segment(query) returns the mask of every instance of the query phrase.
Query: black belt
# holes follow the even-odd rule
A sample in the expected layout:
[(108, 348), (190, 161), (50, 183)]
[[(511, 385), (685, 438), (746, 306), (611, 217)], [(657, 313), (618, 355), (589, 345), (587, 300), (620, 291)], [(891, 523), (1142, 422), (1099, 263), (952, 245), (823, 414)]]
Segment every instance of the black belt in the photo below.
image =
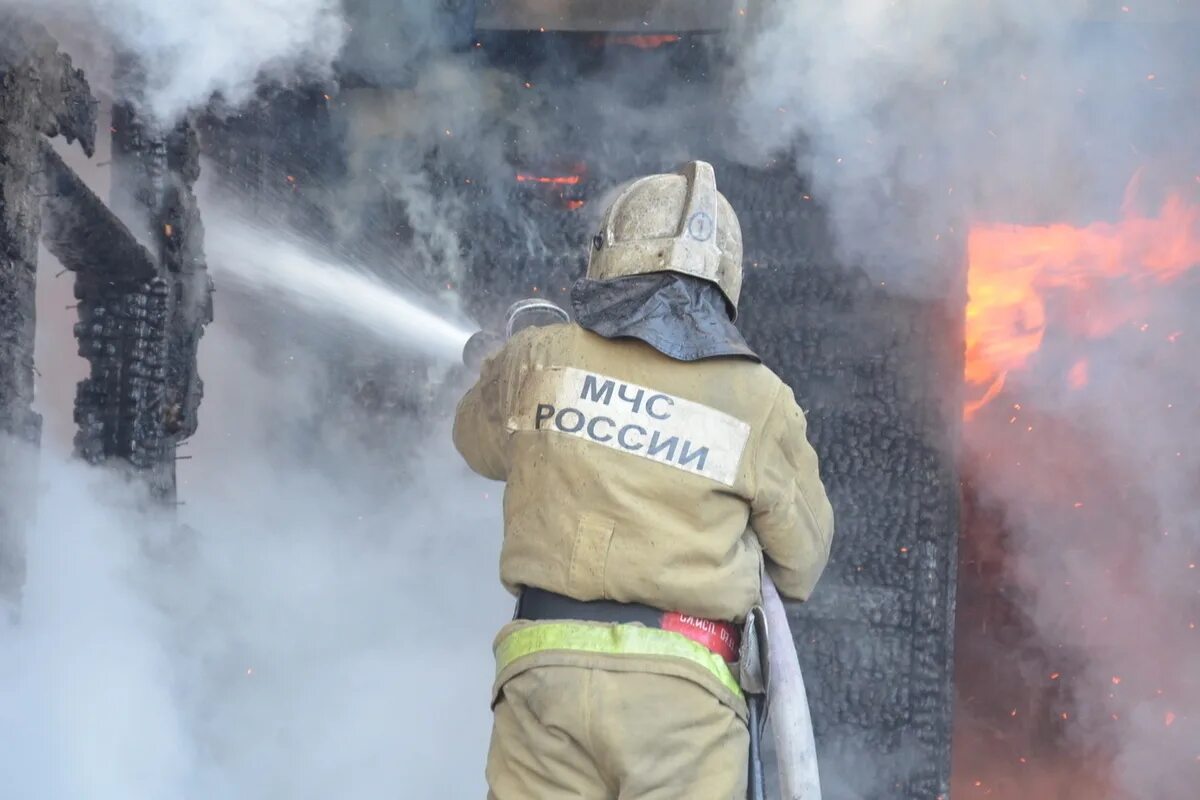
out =
[(665, 612), (652, 606), (636, 603), (625, 603), (607, 600), (581, 601), (564, 595), (533, 587), (527, 587), (522, 590), (518, 600), (515, 619), (535, 621), (546, 620), (573, 620), (608, 623), (640, 623), (648, 627), (660, 628)]
[(705, 619), (676, 612), (666, 612), (648, 605), (604, 600), (580, 601), (560, 594), (537, 588), (530, 587), (522, 590), (514, 619), (531, 621), (562, 620), (624, 624), (640, 623), (648, 627), (674, 632), (702, 645), (730, 662), (737, 661), (741, 634), (740, 628), (732, 623)]

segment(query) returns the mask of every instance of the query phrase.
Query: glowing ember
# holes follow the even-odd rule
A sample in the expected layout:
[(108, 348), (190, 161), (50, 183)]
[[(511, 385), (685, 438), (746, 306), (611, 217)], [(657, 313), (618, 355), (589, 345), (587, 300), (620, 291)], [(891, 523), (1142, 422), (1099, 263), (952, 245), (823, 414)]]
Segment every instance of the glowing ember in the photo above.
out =
[(1088, 379), (1088, 363), (1086, 358), (1075, 363), (1068, 374), (1068, 382), (1072, 388), (1079, 389), (1087, 385)]
[(532, 183), (558, 185), (576, 185), (580, 183), (582, 179), (581, 175), (545, 176), (535, 175), (524, 173), (517, 173), (516, 180), (520, 183)]
[(610, 44), (633, 46), (640, 49), (655, 49), (667, 44), (673, 43), (680, 40), (680, 36), (673, 34), (664, 34), (662, 35), (628, 35), (608, 37), (606, 41)]
[[(1002, 391), (1008, 372), (1023, 367), (1041, 346), (1047, 323), (1046, 298), (1053, 293), (1083, 295), (1107, 282), (1122, 280), (1136, 284), (1171, 281), (1200, 263), (1200, 205), (1188, 202), (1181, 193), (1170, 194), (1156, 216), (1148, 217), (1135, 212), (1131, 199), (1138, 185), (1136, 176), (1128, 188), (1121, 221), (1114, 223), (1097, 223), (1080, 228), (1064, 224), (1044, 226), (981, 225), (972, 228), (968, 241), (969, 263), (965, 377), (974, 399), (966, 404), (965, 414), (968, 418)], [(1139, 321), (1129, 317), (1136, 312), (1136, 304), (1128, 304), (1119, 309), (1089, 307), (1077, 319), (1065, 321), (1087, 337), (1099, 337), (1111, 333), (1121, 325)], [(1079, 389), (1088, 382), (1087, 361), (1078, 361), (1066, 376), (1069, 385)], [(1167, 337), (1170, 342), (1180, 334), (1173, 332)]]

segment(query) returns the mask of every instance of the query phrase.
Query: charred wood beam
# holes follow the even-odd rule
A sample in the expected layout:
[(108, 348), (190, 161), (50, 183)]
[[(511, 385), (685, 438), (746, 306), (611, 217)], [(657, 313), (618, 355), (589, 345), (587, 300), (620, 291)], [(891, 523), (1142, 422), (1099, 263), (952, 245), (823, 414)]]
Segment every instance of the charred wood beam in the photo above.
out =
[(87, 273), (96, 279), (117, 282), (148, 282), (158, 274), (158, 266), (150, 254), (136, 239), (126, 226), (91, 190), (47, 143), (41, 142), (41, 152), (43, 160), (45, 193), (42, 202), (43, 219), (42, 240), (53, 255), (69, 270), (79, 273)]
[(44, 242), (65, 267), (75, 272), (79, 320), (75, 327), (80, 354), (90, 362), (90, 376), (78, 386), (75, 415), (79, 429), (76, 436), (76, 450), (89, 463), (101, 463), (113, 457), (124, 459), (136, 470), (161, 471), (167, 453), (154, 421), (164, 417), (167, 305), (168, 286), (160, 277), (158, 261), (137, 241), (132, 233), (48, 146), (43, 147), (47, 191), (42, 203), (45, 214)]
[[(79, 429), (76, 436), (76, 450), (89, 463), (100, 463), (114, 456), (126, 460), (135, 469), (158, 469), (166, 455), (151, 421), (162, 415), (165, 375), (166, 284), (159, 276), (160, 266), (129, 230), (78, 177), (48, 145), (42, 147), (46, 190), (42, 205), (45, 216), (43, 240), (64, 266), (75, 272), (79, 320), (75, 327), (80, 354), (90, 362), (90, 375), (78, 388), (75, 416)], [(150, 406), (152, 413), (130, 414), (130, 408), (143, 409)]]
[(14, 597), (22, 582), (22, 530), (32, 509), (18, 506), (21, 498), (32, 499), (33, 454), (40, 439), (41, 419), (32, 409), (34, 390), (34, 352), (37, 246), (41, 228), (40, 204), (43, 136), (63, 135), (79, 142), (90, 155), (95, 141), (96, 105), (85, 78), (44, 29), (0, 11), (0, 487), (5, 488), (8, 502), (0, 503), (0, 596)]
[(212, 287), (203, 251), (204, 231), (194, 185), (200, 174), (200, 144), (194, 125), (188, 123), (175, 128), (166, 137), (168, 167), (173, 178), (161, 196), (160, 213), (162, 228), (162, 258), (167, 271), (172, 276), (174, 295), (169, 330), (168, 391), (169, 429), (177, 442), (193, 435), (198, 425), (198, 410), (203, 394), (203, 384), (197, 369), (198, 349), (204, 326), (213, 320)]

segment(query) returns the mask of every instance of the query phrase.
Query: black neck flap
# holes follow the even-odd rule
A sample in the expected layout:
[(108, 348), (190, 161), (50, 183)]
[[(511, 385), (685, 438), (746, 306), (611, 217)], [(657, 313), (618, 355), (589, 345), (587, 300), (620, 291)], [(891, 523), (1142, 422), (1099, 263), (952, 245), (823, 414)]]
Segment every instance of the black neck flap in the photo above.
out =
[(729, 317), (725, 298), (717, 287), (709, 282), (675, 273), (657, 273), (598, 282), (584, 277), (573, 285), (571, 295), (576, 321), (584, 328), (606, 338), (637, 338), (669, 357), (681, 361), (696, 361), (710, 358), (735, 357), (762, 362), (748, 345)]

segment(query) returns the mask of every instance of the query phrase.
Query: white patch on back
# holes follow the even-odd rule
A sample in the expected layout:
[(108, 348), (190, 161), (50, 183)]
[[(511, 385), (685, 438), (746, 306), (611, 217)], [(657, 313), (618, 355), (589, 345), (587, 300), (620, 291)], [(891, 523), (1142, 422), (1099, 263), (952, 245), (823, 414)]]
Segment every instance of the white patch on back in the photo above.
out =
[(732, 487), (752, 429), (747, 423), (721, 411), (650, 388), (631, 384), (597, 373), (568, 367), (536, 368), (521, 385), (514, 417), (507, 422), (510, 430), (553, 432), (579, 438), (626, 454), (649, 459)]

